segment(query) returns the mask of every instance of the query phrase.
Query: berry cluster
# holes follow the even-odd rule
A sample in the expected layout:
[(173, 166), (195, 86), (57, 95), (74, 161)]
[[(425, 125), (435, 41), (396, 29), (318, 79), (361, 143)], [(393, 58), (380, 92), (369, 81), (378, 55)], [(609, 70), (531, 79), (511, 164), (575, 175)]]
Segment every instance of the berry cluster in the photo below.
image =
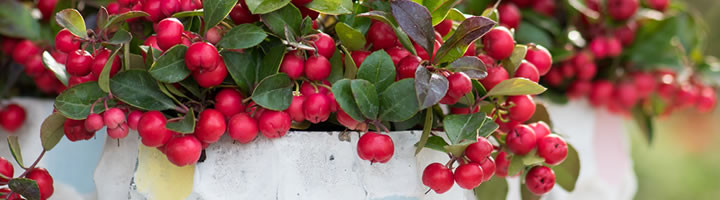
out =
[[(65, 90), (66, 88), (57, 78), (54, 73), (44, 67), (42, 53), (45, 48), (43, 44), (37, 43), (30, 40), (5, 37), (0, 43), (0, 49), (2, 53), (11, 57), (14, 62), (24, 66), (24, 73), (32, 78), (35, 84), (42, 92), (50, 94), (57, 94)], [(49, 54), (56, 60), (61, 62), (67, 59), (67, 54), (61, 51), (52, 50)]]
[[(39, 190), (40, 196), (39, 194), (40, 199), (44, 200), (49, 198), (53, 194), (54, 190), (53, 182), (53, 178), (45, 168), (36, 168), (33, 166), (32, 168), (24, 169), (26, 171), (21, 175), (16, 178), (25, 178), (30, 179), (35, 181)], [(10, 180), (14, 178), (14, 168), (12, 164), (6, 159), (0, 156), (0, 174), (4, 177), (0, 179), (0, 186), (8, 184)], [(0, 198), (10, 200), (20, 200), (22, 199), (18, 193), (14, 193), (8, 188), (0, 188)]]

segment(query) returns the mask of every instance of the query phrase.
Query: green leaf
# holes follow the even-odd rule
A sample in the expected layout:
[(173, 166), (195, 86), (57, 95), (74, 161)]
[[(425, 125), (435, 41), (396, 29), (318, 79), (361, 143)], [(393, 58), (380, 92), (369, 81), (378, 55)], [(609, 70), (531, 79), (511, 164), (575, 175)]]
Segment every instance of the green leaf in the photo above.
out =
[(536, 107), (535, 111), (533, 115), (526, 123), (530, 123), (542, 121), (546, 123), (550, 126), (552, 127), (552, 122), (551, 120), (548, 112), (547, 109), (543, 103), (536, 103)]
[(483, 79), (488, 75), (487, 70), (485, 65), (478, 57), (474, 56), (464, 56), (452, 62), (447, 68), (455, 72), (462, 72), (472, 79)]
[(416, 69), (415, 76), (415, 89), (417, 97), (421, 110), (432, 106), (438, 103), (446, 94), (449, 87), (449, 82), (446, 77), (436, 73), (432, 73), (424, 67), (421, 66)]
[(506, 96), (529, 95), (535, 95), (543, 92), (548, 89), (536, 83), (525, 78), (512, 78), (503, 81), (498, 84), (489, 91), (487, 95), (490, 96)]
[(83, 38), (87, 38), (88, 37), (85, 23), (83, 18), (81, 14), (75, 9), (70, 8), (61, 11), (56, 14), (56, 20), (59, 25), (67, 29), (76, 36)]
[(262, 42), (267, 36), (264, 30), (257, 26), (253, 24), (240, 24), (232, 29), (222, 37), (222, 39), (216, 44), (222, 48), (237, 49), (243, 49), (255, 46)]
[(431, 136), (427, 139), (427, 143), (423, 146), (426, 148), (429, 148), (434, 150), (442, 152), (446, 152), (445, 148), (444, 147), (449, 145), (447, 143), (442, 137), (438, 136)]
[(271, 40), (271, 42), (265, 42), (262, 47), (265, 52), (264, 56), (262, 58), (262, 66), (257, 73), (256, 80), (260, 80), (268, 76), (278, 73), (280, 65), (283, 59), (284, 55), (286, 51), (285, 45), (279, 40)]
[(20, 167), (25, 168), (21, 151), (21, 147), (18, 140), (18, 136), (8, 136), (7, 140), (10, 151), (16, 162)]
[(114, 96), (121, 101), (132, 106), (146, 110), (167, 110), (176, 108), (176, 106), (172, 100), (161, 91), (155, 79), (147, 72), (139, 70), (129, 70), (116, 74), (110, 81), (110, 86)]
[(457, 144), (464, 140), (470, 140), (475, 141), (478, 136), (478, 129), (484, 124), (487, 119), (485, 113), (478, 112), (478, 113), (458, 115), (447, 115), (443, 120), (443, 126), (451, 144)]
[(68, 82), (69, 76), (64, 65), (65, 64), (58, 63), (52, 56), (48, 51), (44, 51), (42, 56), (42, 60), (45, 67), (47, 69), (54, 73), (56, 77), (63, 85), (68, 86)]
[(40, 134), (41, 138), (41, 141), (44, 151), (49, 151), (55, 147), (60, 141), (64, 135), (64, 124), (66, 119), (61, 113), (55, 112), (46, 118), (43, 122), (41, 126)]
[(358, 67), (352, 58), (351, 52), (347, 50), (344, 46), (345, 45), (340, 45), (341, 49), (345, 52), (344, 57), (345, 55), (344, 64), (344, 77), (350, 79), (355, 79), (357, 74), (358, 68)]
[(254, 14), (264, 14), (269, 13), (284, 7), (285, 6), (291, 1), (289, 0), (244, 0), (247, 5), (249, 10)]
[(487, 17), (494, 21), (499, 21), (499, 13), (495, 5), (484, 10), (481, 16)]
[(139, 17), (144, 17), (149, 16), (149, 14), (145, 12), (141, 11), (129, 11), (124, 13), (113, 16), (110, 17), (107, 23), (104, 28), (108, 28), (114, 25), (125, 22), (126, 20)]
[[(423, 126), (423, 130), (420, 141), (417, 143), (416, 148), (415, 155), (416, 155), (425, 147), (429, 140), (430, 134), (432, 128), (433, 122), (433, 117), (434, 117), (432, 109), (425, 109), (425, 118)], [(446, 145), (447, 145), (442, 138), (440, 138), (444, 144), (445, 145), (440, 146), (441, 148)], [(437, 145), (437, 142), (434, 144), (433, 145)]]
[(434, 63), (442, 63), (451, 62), (463, 56), (469, 45), (489, 31), (494, 27), (496, 23), (488, 18), (479, 16), (474, 16), (467, 19), (461, 23), (453, 34), (438, 50), (436, 54), (436, 59), (433, 60)]
[(499, 125), (493, 121), (491, 117), (487, 116), (485, 116), (485, 121), (478, 130), (478, 136), (481, 137), (487, 137), (492, 133), (499, 128)]
[(334, 83), (343, 78), (344, 69), (343, 58), (344, 55), (337, 49), (335, 49), (335, 51), (333, 55), (329, 60), (331, 64), (331, 71), (329, 76), (327, 79), (331, 84)]
[(272, 110), (281, 111), (286, 109), (289, 107), (292, 100), (292, 89), (294, 85), (293, 81), (284, 73), (279, 73), (274, 75), (267, 77), (261, 81), (255, 89), (252, 94), (252, 100), (256, 103), (264, 108)]
[(335, 30), (342, 44), (346, 46), (350, 50), (359, 50), (365, 48), (366, 41), (364, 35), (359, 31), (342, 22), (340, 22), (335, 25)]
[[(68, 8), (72, 8), (75, 6), (73, 0), (58, 0), (53, 10), (49, 20), (50, 29), (52, 30), (52, 34), (55, 35), (63, 28), (58, 24), (53, 22), (56, 22), (56, 13), (60, 11)], [(107, 22), (108, 21), (104, 22), (107, 23)], [(5, 12), (0, 12), (3, 13)]]
[(33, 18), (29, 9), (28, 9), (19, 1), (6, 0), (4, 1), (0, 1), (0, 35), (12, 37), (34, 39), (40, 39), (40, 26), (38, 22)]
[(353, 0), (314, 0), (304, 6), (310, 9), (324, 14), (335, 15), (350, 14), (353, 10)]
[(523, 165), (526, 166), (531, 166), (538, 165), (542, 164), (545, 160), (545, 159), (537, 155), (537, 149), (533, 149), (532, 151), (527, 154), (520, 157), (519, 156), (519, 160), (522, 160)]
[(194, 113), (192, 109), (190, 109), (186, 114), (182, 120), (174, 122), (169, 122), (166, 124), (166, 128), (175, 132), (189, 134), (194, 132), (195, 126), (195, 117)]
[(202, 93), (200, 86), (192, 79), (186, 79), (178, 83), (193, 95), (202, 99), (203, 98), (206, 96), (204, 95), (206, 94)]
[(163, 54), (154, 62), (149, 71), (150, 75), (159, 81), (166, 83), (175, 83), (183, 80), (191, 74), (190, 70), (186, 67), (185, 62), (185, 56), (188, 47), (183, 45), (176, 45), (169, 49)]
[(238, 0), (202, 0), (203, 7), (203, 11), (204, 27), (205, 27), (204, 32), (207, 32), (210, 28), (214, 27), (218, 24), (224, 19), (228, 16), (232, 9), (238, 2)]
[(243, 92), (250, 93), (250, 87), (255, 84), (256, 79), (256, 71), (258, 66), (255, 56), (249, 52), (244, 52), (224, 51), (221, 53), (226, 65), (229, 73), (235, 82), (240, 88)]
[(519, 173), (525, 167), (521, 158), (516, 155), (508, 155), (510, 159), (510, 162), (508, 168), (508, 175), (511, 176)]
[(392, 27), (398, 39), (404, 48), (411, 52), (412, 54), (417, 55), (417, 53), (407, 34), (398, 27), (394, 20), (393, 16), (383, 11), (375, 10), (367, 12), (356, 15), (359, 17), (366, 17), (380, 21), (389, 25)]
[(462, 156), (464, 153), (466, 148), (471, 144), (475, 142), (476, 141), (464, 141), (464, 142), (457, 144), (447, 145), (443, 147), (445, 152), (447, 152), (453, 155), (454, 156)]
[(331, 90), (340, 108), (356, 121), (364, 121), (365, 119), (356, 102), (352, 91), (351, 80), (347, 79), (342, 79), (333, 84)]
[(526, 185), (522, 183), (520, 184), (521, 194), (521, 199), (524, 200), (540, 200), (541, 198), (542, 197), (534, 194), (528, 190)]
[(549, 33), (541, 29), (535, 25), (524, 21), (522, 21), (519, 26), (516, 30), (515, 35), (515, 40), (519, 43), (525, 44), (532, 43), (538, 44), (547, 48), (553, 49), (552, 37), (549, 34)]
[(379, 110), (379, 101), (376, 89), (374, 85), (368, 81), (360, 79), (356, 79), (351, 81), (351, 89), (355, 100), (358, 107), (365, 118), (373, 120), (377, 119), (377, 117)]
[(414, 88), (414, 79), (410, 78), (403, 79), (392, 84), (380, 94), (380, 119), (384, 121), (398, 122), (406, 120), (410, 118), (418, 112), (419, 107)]
[(494, 176), (491, 179), (483, 183), (477, 187), (473, 190), (477, 200), (505, 200), (507, 196), (509, 190), (507, 181), (504, 177)]
[[(460, 1), (456, 0), (426, 0), (423, 4), (427, 7), (431, 14), (432, 18), (432, 25), (436, 25), (443, 21), (446, 17), (451, 9)], [(457, 21), (461, 21), (463, 20), (459, 20)]]
[(426, 52), (433, 52), (435, 40), (435, 31), (433, 27), (432, 18), (427, 8), (414, 2), (407, 0), (394, 0), (390, 2), (393, 15), (398, 24), (407, 35), (411, 38), (419, 45), (424, 48)]
[(364, 79), (369, 81), (374, 84), (377, 88), (378, 94), (385, 90), (388, 86), (394, 82), (396, 74), (395, 68), (391, 58), (384, 50), (380, 50), (374, 52), (365, 59), (358, 70), (357, 77), (359, 79)]
[(552, 168), (555, 173), (556, 179), (556, 183), (561, 187), (567, 191), (571, 192), (575, 189), (576, 183), (578, 179), (580, 171), (580, 162), (578, 154), (576, 150), (572, 145), (568, 144), (568, 154), (565, 160), (560, 164), (556, 166), (552, 167)]
[(99, 75), (98, 82), (99, 87), (105, 92), (110, 92), (109, 81), (110, 83), (110, 74), (114, 60), (120, 49), (120, 47), (113, 52), (107, 60), (103, 67), (103, 69)]
[(285, 26), (289, 27), (294, 35), (299, 35), (299, 28), (302, 21), (302, 17), (300, 12), (298, 8), (291, 4), (288, 5), (270, 13), (265, 14), (261, 15), (262, 22), (277, 36), (285, 36)]
[[(100, 89), (97, 82), (92, 81), (90, 82), (82, 83), (69, 88), (56, 97), (54, 105), (58, 112), (62, 113), (66, 117), (77, 120), (85, 119), (89, 115), (92, 104), (98, 99), (108, 95)], [(100, 113), (105, 110), (105, 108), (102, 102), (96, 104), (93, 110), (96, 113)], [(112, 100), (108, 100), (108, 106), (112, 106), (116, 103)]]
[(14, 194), (15, 193), (20, 194), (20, 195), (28, 200), (39, 200), (41, 199), (41, 195), (39, 187), (35, 180), (30, 179), (26, 178), (16, 178), (12, 179), (8, 182), (8, 186)]
[(117, 31), (116, 31), (111, 39), (106, 42), (107, 43), (111, 44), (115, 44), (117, 45), (127, 43), (131, 41), (132, 37), (130, 33), (124, 30), (119, 30)]
[(514, 48), (512, 53), (510, 57), (502, 61), (503, 66), (507, 71), (509, 73), (510, 77), (513, 77), (516, 70), (522, 62), (527, 52), (528, 48), (526, 45), (516, 45)]
[(202, 9), (197, 9), (199, 10), (186, 11), (178, 12), (173, 14), (171, 17), (176, 18), (192, 17), (199, 16), (203, 16), (204, 14), (204, 10)]
[[(455, 21), (464, 21), (467, 17), (462, 12), (455, 8), (451, 8), (453, 9), (450, 9), (445, 19), (449, 19)], [(492, 20), (495, 21), (497, 20)]]

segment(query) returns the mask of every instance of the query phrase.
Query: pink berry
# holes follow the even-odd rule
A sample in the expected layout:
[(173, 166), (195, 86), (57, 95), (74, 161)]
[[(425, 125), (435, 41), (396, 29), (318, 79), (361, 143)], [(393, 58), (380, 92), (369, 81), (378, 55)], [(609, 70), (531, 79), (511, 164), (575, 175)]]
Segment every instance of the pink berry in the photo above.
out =
[(544, 137), (537, 141), (537, 153), (540, 157), (544, 158), (546, 163), (550, 165), (556, 165), (564, 161), (567, 156), (568, 151), (568, 147), (566, 142), (560, 137), (556, 135), (549, 135)]
[(511, 96), (507, 98), (507, 104), (515, 105), (509, 108), (509, 116), (511, 120), (515, 121), (522, 122), (526, 121), (531, 118), (535, 111), (536, 106), (531, 96), (527, 95), (521, 95), (519, 96)]
[(63, 29), (56, 35), (55, 40), (55, 45), (57, 49), (61, 51), (66, 53), (70, 53), (80, 48), (81, 43), (80, 38), (72, 34), (69, 30), (65, 29)]
[(171, 131), (167, 130), (165, 126), (166, 126), (167, 120), (163, 114), (159, 111), (150, 111), (143, 114), (138, 123), (138, 132), (141, 138), (143, 144), (149, 147), (157, 147), (165, 145), (168, 142), (172, 135)]
[[(156, 27), (156, 33), (157, 43), (163, 52), (178, 44), (182, 43), (182, 34), (184, 30), (183, 24), (176, 18), (165, 18), (158, 23)], [(175, 0), (169, 0), (168, 2), (177, 1)]]
[(93, 113), (89, 115), (88, 116), (84, 122), (85, 129), (90, 132), (95, 132), (99, 130), (104, 126), (105, 126), (103, 118), (99, 114), (95, 113)]
[(528, 50), (526, 54), (525, 59), (526, 60), (534, 65), (537, 69), (541, 77), (542, 76), (543, 76), (549, 72), (551, 68), (552, 64), (552, 57), (548, 50), (543, 47), (539, 45), (534, 45), (536, 46), (531, 46)]
[(24, 108), (17, 104), (10, 104), (3, 108), (0, 112), (0, 127), (10, 132), (14, 132), (20, 128), (26, 119), (27, 115)]
[(515, 4), (509, 3), (504, 3), (500, 5), (499, 5), (497, 9), (499, 16), (499, 24), (508, 28), (513, 28), (517, 29), (519, 25), (522, 18), (522, 14), (521, 14), (519, 9)]
[(538, 71), (536, 67), (531, 63), (523, 60), (515, 72), (515, 77), (519, 77), (526, 78), (534, 82), (538, 82), (540, 76)]
[(478, 137), (476, 142), (469, 145), (465, 150), (465, 156), (467, 156), (471, 161), (480, 163), (482, 161), (488, 157), (493, 150), (493, 145), (489, 142), (487, 138), (483, 137)]
[(302, 110), (304, 114), (304, 118), (312, 123), (316, 124), (327, 120), (330, 114), (330, 104), (329, 100), (326, 95), (322, 94), (312, 94), (305, 99), (302, 105), (303, 109)]
[(305, 115), (303, 109), (303, 105), (305, 101), (306, 98), (303, 96), (293, 96), (292, 102), (287, 110), (287, 111), (291, 117), (292, 120), (296, 122), (301, 122), (305, 121)]
[(527, 174), (525, 178), (525, 183), (528, 190), (534, 194), (539, 195), (545, 194), (550, 191), (553, 187), (555, 183), (555, 175), (553, 171), (549, 168), (545, 166), (536, 166), (531, 169)]
[(326, 58), (331, 58), (333, 55), (335, 51), (335, 42), (331, 36), (327, 34), (320, 32), (322, 33), (315, 34), (315, 39), (311, 41), (311, 45), (317, 49), (318, 53)]
[[(205, 42), (196, 42), (191, 45), (187, 50), (185, 56), (185, 63), (187, 67), (190, 71), (212, 71), (223, 61), (219, 54), (216, 48), (212, 44)], [(159, 43), (159, 37), (158, 40)]]

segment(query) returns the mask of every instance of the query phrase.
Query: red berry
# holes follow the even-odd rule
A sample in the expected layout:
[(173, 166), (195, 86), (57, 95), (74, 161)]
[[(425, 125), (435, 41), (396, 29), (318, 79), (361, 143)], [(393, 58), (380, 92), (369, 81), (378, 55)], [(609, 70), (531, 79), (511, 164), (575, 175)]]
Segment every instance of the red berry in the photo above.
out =
[(588, 81), (578, 80), (579, 81), (572, 82), (568, 88), (567, 95), (571, 98), (578, 98), (583, 97), (589, 93), (592, 88), (592, 84)]
[(460, 99), (462, 97), (454, 97), (449, 95), (445, 95), (440, 101), (439, 103), (449, 105), (453, 105), (457, 103)]
[(515, 4), (509, 3), (503, 3), (497, 7), (497, 11), (499, 16), (499, 24), (508, 28), (513, 28), (517, 29), (519, 25), (522, 18), (522, 14), (521, 14), (519, 9)]
[(438, 163), (432, 163), (425, 168), (423, 172), (422, 179), (423, 184), (429, 187), (437, 193), (440, 194), (447, 192), (454, 184), (454, 180), (452, 171), (442, 164)]
[(71, 76), (68, 81), (68, 86), (70, 87), (74, 87), (72, 86), (91, 81), (95, 81), (97, 80), (96, 75), (90, 73), (84, 76)]
[(37, 7), (41, 14), (42, 14), (42, 18), (43, 20), (47, 20), (51, 18), (52, 15), (58, 0), (38, 0), (37, 3)]
[(538, 121), (540, 122), (536, 122), (528, 124), (529, 127), (532, 128), (538, 141), (542, 138), (550, 134), (551, 132), (550, 128), (548, 124), (542, 121)]
[[(424, 60), (430, 60), (430, 55), (426, 52), (427, 51), (423, 48), (418, 44), (413, 42), (413, 44), (418, 56)], [(439, 41), (435, 41), (434, 48), (432, 56), (434, 57), (441, 45)]]
[(68, 29), (63, 29), (56, 35), (55, 40), (55, 45), (57, 49), (61, 51), (66, 53), (70, 53), (80, 48), (81, 43), (80, 38), (79, 38), (71, 33)]
[(614, 31), (614, 36), (618, 38), (621, 42), (623, 46), (629, 46), (633, 43), (635, 36), (636, 24), (633, 22), (629, 22), (622, 26), (620, 27)]
[(226, 129), (226, 123), (224, 115), (220, 112), (214, 109), (206, 109), (199, 113), (198, 121), (196, 125), (194, 133), (197, 139), (205, 143), (213, 143), (217, 142), (224, 133)]
[(163, 2), (162, 0), (161, 8), (162, 14), (165, 16), (171, 16), (175, 13), (181, 10), (181, 6), (179, 0), (164, 0)]
[(354, 130), (363, 130), (367, 128), (367, 124), (363, 122), (357, 121), (348, 115), (347, 113), (340, 109), (336, 114), (337, 120), (338, 122), (349, 129)]
[(515, 121), (522, 122), (526, 121), (531, 118), (535, 111), (536, 107), (535, 103), (530, 95), (521, 95), (519, 96), (511, 96), (507, 98), (507, 104), (511, 104), (515, 105), (509, 108), (509, 116), (511, 120)]
[(291, 124), (291, 120), (289, 115), (285, 112), (281, 111), (265, 110), (260, 116), (258, 120), (258, 126), (261, 133), (266, 137), (272, 139), (281, 137), (285, 135), (289, 131)]
[(279, 71), (285, 73), (292, 79), (297, 79), (301, 76), (302, 76), (305, 69), (305, 62), (302, 56), (297, 53), (299, 52), (295, 51), (292, 51), (285, 54), (283, 59), (280, 65), (280, 67)]
[(119, 3), (115, 2), (112, 2), (107, 4), (106, 8), (108, 12), (108, 14), (113, 15), (121, 14), (120, 13), (120, 7)]
[(452, 20), (447, 19), (440, 22), (440, 23), (434, 26), (434, 28), (441, 36), (445, 36), (446, 35), (450, 32), (452, 28), (453, 22)]
[(355, 51), (351, 52), (351, 56), (357, 68), (359, 68), (364, 60), (366, 60), (364, 59), (372, 53), (368, 51), (357, 50), (359, 51)]
[(654, 78), (651, 74), (644, 72), (636, 72), (631, 75), (633, 79), (633, 82), (636, 88), (638, 98), (643, 98), (647, 97), (655, 90), (656, 86), (656, 82), (655, 77)]
[(165, 145), (168, 142), (172, 135), (171, 131), (167, 130), (166, 127), (167, 120), (163, 114), (159, 111), (149, 111), (145, 113), (140, 119), (137, 126), (139, 135), (143, 144), (149, 147), (157, 147)]
[(660, 11), (665, 11), (667, 8), (669, 4), (669, 0), (647, 0), (647, 3), (650, 8)]
[(538, 0), (533, 3), (532, 7), (534, 11), (543, 14), (547, 16), (553, 16), (555, 12), (556, 6), (556, 2), (553, 0)]
[[(183, 24), (176, 18), (165, 18), (159, 22), (155, 28), (156, 33), (157, 43), (163, 52), (164, 51), (176, 45), (182, 43), (182, 34), (184, 30)], [(177, 1), (175, 0), (171, 0), (167, 2)]]
[(234, 89), (230, 88), (223, 88), (215, 97), (215, 103), (214, 108), (219, 111), (227, 118), (229, 118), (236, 114), (244, 111), (245, 107), (242, 102), (244, 97), (240, 92)]
[(212, 44), (205, 42), (196, 42), (191, 45), (187, 50), (185, 56), (185, 63), (187, 67), (191, 71), (211, 71), (215, 69), (222, 61), (222, 59), (218, 53), (217, 49)]
[(483, 175), (483, 181), (487, 181), (492, 178), (492, 177), (495, 173), (496, 169), (495, 162), (492, 156), (488, 156), (480, 162), (479, 163), (484, 172)]
[(526, 54), (525, 59), (526, 60), (534, 65), (537, 69), (541, 77), (542, 76), (543, 76), (549, 72), (551, 68), (552, 64), (552, 59), (551, 55), (548, 50), (543, 47), (539, 45), (534, 45), (536, 46), (531, 46), (528, 50)]
[(40, 54), (42, 50), (31, 41), (29, 40), (23, 40), (21, 41), (15, 45), (15, 47), (12, 51), (12, 57), (14, 61), (21, 64), (25, 64), (25, 63), (31, 56)]
[(10, 132), (14, 132), (20, 128), (23, 124), (26, 119), (26, 112), (24, 108), (17, 104), (8, 104), (4, 109), (0, 110), (0, 126), (6, 130)]
[(639, 99), (637, 93), (637, 91), (635, 85), (631, 82), (627, 81), (619, 83), (615, 86), (614, 95), (613, 93), (614, 98), (619, 105), (624, 108), (628, 109), (633, 107), (638, 101)]
[(468, 47), (468, 49), (466, 51), (463, 56), (475, 56), (476, 54), (476, 48), (475, 43), (471, 43)]
[[(201, 0), (180, 0), (180, 7), (182, 11), (189, 11), (196, 10), (202, 8), (202, 4)], [(244, 4), (244, 0), (239, 2), (243, 2)]]
[(84, 76), (88, 75), (91, 71), (91, 63), (93, 60), (93, 56), (88, 52), (84, 50), (79, 49), (69, 54), (66, 64), (66, 69), (69, 74), (75, 76)]
[(302, 6), (309, 3), (313, 1), (314, 0), (293, 0), (291, 1), (294, 5), (298, 6)]
[(509, 1), (518, 5), (518, 6), (525, 7), (531, 6), (533, 2), (533, 0), (511, 0)]
[(395, 79), (399, 80), (407, 78), (415, 78), (415, 72), (420, 65), (421, 59), (420, 57), (414, 55), (411, 55), (407, 56), (403, 59), (397, 64), (397, 78)]
[(65, 123), (64, 124), (64, 133), (65, 135), (70, 141), (87, 140), (93, 137), (95, 133), (93, 132), (89, 132), (85, 129), (84, 124), (84, 120), (78, 120), (66, 119)]
[(488, 157), (493, 150), (493, 145), (489, 142), (487, 138), (483, 137), (478, 137), (476, 142), (469, 145), (465, 150), (465, 156), (467, 156), (471, 161), (480, 163), (482, 161)]
[(110, 109), (104, 112), (103, 116), (104, 122), (107, 127), (111, 129), (117, 128), (121, 124), (126, 122), (125, 115), (123, 111), (118, 108), (110, 108)]
[(508, 168), (510, 165), (510, 160), (512, 160), (512, 155), (509, 155), (503, 151), (501, 151), (501, 152), (496, 155), (498, 156), (495, 156), (495, 174), (500, 177), (504, 177), (508, 176)]
[(677, 107), (684, 107), (688, 106), (693, 105), (695, 104), (699, 95), (699, 89), (693, 85), (689, 84), (684, 84), (680, 86), (679, 90), (676, 91), (674, 101), (673, 99), (673, 104)]
[(225, 64), (221, 59), (218, 66), (211, 70), (203, 71), (204, 70), (193, 71), (192, 76), (201, 87), (208, 88), (220, 85), (227, 76), (228, 72)]
[(518, 125), (507, 135), (506, 140), (506, 145), (508, 146), (509, 150), (518, 155), (524, 155), (530, 152), (536, 145), (536, 140), (534, 131), (530, 127), (526, 125)]
[(515, 73), (515, 77), (519, 77), (526, 78), (532, 81), (537, 83), (539, 80), (539, 73), (536, 67), (531, 63), (524, 60), (523, 60), (516, 70)]
[(326, 57), (313, 55), (308, 58), (305, 62), (305, 75), (308, 79), (316, 81), (327, 79), (329, 77), (331, 70), (331, 66), (329, 62)]
[(309, 17), (313, 20), (317, 19), (317, 18), (319, 15), (319, 13), (304, 6), (299, 6), (298, 9), (300, 10), (302, 18)]
[(556, 165), (564, 161), (567, 156), (568, 151), (568, 147), (566, 142), (560, 137), (556, 135), (549, 135), (544, 137), (537, 141), (537, 153), (540, 157), (544, 158), (546, 163), (550, 165)]
[(137, 128), (139, 121), (143, 114), (141, 111), (136, 110), (131, 112), (130, 112), (127, 117), (127, 122), (130, 129), (137, 130)]
[(89, 115), (88, 116), (84, 122), (85, 129), (89, 132), (95, 132), (99, 130), (104, 126), (105, 126), (104, 121), (101, 115), (99, 114), (93, 113)]
[(447, 95), (454, 96), (452, 97), (460, 98), (472, 91), (472, 83), (470, 79), (465, 73), (461, 72), (457, 72), (447, 77), (447, 78), (449, 82), (449, 87), (447, 93)]
[(327, 120), (330, 114), (330, 104), (329, 100), (325, 94), (312, 94), (305, 99), (302, 105), (303, 109), (302, 110), (304, 114), (304, 118), (312, 123), (316, 124)]
[(619, 56), (622, 52), (622, 44), (620, 40), (618, 38), (614, 37), (607, 37), (606, 40), (607, 56), (611, 57), (615, 57)]
[(258, 124), (256, 120), (245, 113), (238, 113), (231, 117), (228, 124), (228, 135), (233, 139), (241, 143), (248, 143), (256, 138), (258, 131)]
[(157, 42), (157, 39), (155, 35), (152, 35), (147, 38), (146, 39), (143, 44), (144, 45), (152, 47), (155, 49), (162, 51), (159, 46)]
[[(14, 174), (14, 170), (13, 166), (8, 160), (3, 157), (0, 157), (0, 174), (1, 174), (6, 177), (12, 178)], [(3, 185), (8, 183), (9, 179), (1, 178), (0, 179), (0, 184), (2, 184)]]
[(614, 88), (612, 84), (608, 81), (604, 80), (600, 80), (593, 82), (592, 88), (589, 95), (589, 99), (592, 105), (597, 107), (605, 105), (608, 103), (613, 93)]
[(129, 129), (127, 123), (123, 123), (118, 126), (118, 127), (111, 129), (112, 128), (107, 128), (107, 133), (110, 138), (116, 139), (120, 139), (124, 138), (128, 135), (129, 131)]
[(48, 198), (52, 195), (54, 191), (53, 180), (52, 176), (49, 173), (45, 168), (33, 168), (26, 174), (26, 178), (34, 180), (38, 186), (41, 198), (43, 200)]
[(511, 55), (515, 45), (515, 43), (511, 34), (505, 27), (499, 27), (492, 30), (482, 37), (482, 41), (484, 46), (484, 50), (488, 55), (497, 60), (502, 60), (509, 57)]
[(705, 86), (700, 89), (700, 93), (698, 98), (697, 96), (697, 110), (702, 113), (712, 112), (717, 102), (716, 92), (715, 92), (714, 88), (707, 86)]
[[(574, 72), (576, 76), (577, 76), (578, 80), (587, 81), (592, 80), (595, 75), (596, 73), (597, 75), (597, 67), (594, 62), (590, 62), (584, 65), (575, 65)], [(569, 65), (566, 69), (572, 69)], [(572, 73), (574, 73), (573, 72), (569, 72)]]
[(391, 58), (395, 66), (398, 66), (400, 61), (405, 58), (412, 55), (411, 54), (411, 53), (405, 49), (406, 48), (395, 46), (397, 47), (394, 47), (386, 49), (386, 50), (388, 54)]
[(634, 15), (638, 9), (639, 5), (639, 4), (638, 0), (608, 0), (607, 2), (607, 6), (608, 12), (613, 19), (618, 20), (624, 20), (628, 19)]
[(315, 39), (310, 42), (312, 46), (316, 48), (319, 54), (325, 57), (326, 58), (331, 58), (333, 55), (335, 51), (335, 42), (331, 36), (327, 34), (320, 32), (322, 33), (315, 34)]
[(142, 10), (150, 15), (145, 18), (150, 21), (156, 22), (164, 18), (165, 18), (165, 16), (162, 11), (162, 6), (163, 0), (145, 0), (142, 4)]
[(296, 122), (301, 122), (305, 121), (305, 115), (303, 109), (303, 105), (305, 101), (305, 97), (303, 96), (293, 96), (292, 102), (287, 110), (287, 111), (291, 117), (292, 120)]
[(557, 68), (553, 68), (544, 76), (543, 80), (549, 85), (554, 86), (559, 86), (563, 83), (564, 79), (561, 69)]
[(373, 163), (377, 162), (384, 163), (388, 162), (392, 157), (394, 153), (394, 145), (392, 139), (387, 135), (374, 132), (367, 132), (360, 137), (357, 144), (357, 152), (360, 158), (364, 160), (367, 160)]
[(0, 39), (0, 51), (8, 55), (12, 55), (16, 45), (19, 43), (19, 40), (17, 39), (5, 37), (3, 37), (1, 41)]
[(534, 166), (528, 173), (525, 178), (525, 183), (528, 190), (534, 194), (539, 195), (545, 194), (550, 191), (553, 187), (555, 183), (555, 175), (553, 171), (549, 168), (545, 166)]
[[(314, 85), (308, 82), (303, 82), (301, 85), (300, 91), (303, 96), (309, 96), (316, 93), (326, 94), (330, 93), (330, 90), (327, 88), (323, 87), (319, 85), (313, 86)], [(330, 83), (325, 80), (323, 82), (324, 85), (330, 85)]]
[(170, 140), (165, 147), (165, 153), (169, 161), (174, 164), (178, 166), (183, 166), (196, 164), (199, 159), (201, 155), (203, 147), (201, 143), (195, 136), (189, 135), (185, 135), (187, 136), (177, 137)]
[(480, 185), (483, 181), (484, 177), (483, 170), (478, 163), (466, 163), (468, 164), (463, 164), (456, 168), (454, 174), (454, 178), (456, 183), (462, 188), (470, 190)]
[(487, 69), (488, 75), (483, 79), (479, 80), (485, 88), (488, 91), (501, 82), (508, 79), (509, 75), (505, 68), (501, 66), (488, 66)]
[[(103, 48), (95, 52), (94, 59), (91, 66), (91, 71), (95, 78), (99, 78), (100, 75), (105, 65), (108, 61), (110, 56), (111, 56), (111, 50)], [(117, 55), (116, 55), (113, 60), (110, 71), (110, 77), (112, 77), (116, 74), (117, 74), (121, 67), (121, 58)]]
[(210, 43), (215, 44), (216, 44), (221, 40), (224, 33), (223, 29), (219, 26), (214, 26), (216, 27), (211, 28), (206, 32), (205, 37)]
[(373, 21), (367, 33), (367, 38), (368, 42), (372, 44), (374, 49), (381, 49), (390, 48), (396, 46), (397, 38), (394, 31), (393, 31), (392, 27), (382, 22), (377, 21)]
[(590, 42), (589, 47), (589, 48), (595, 57), (596, 58), (605, 58), (608, 54), (608, 52), (607, 41), (605, 37), (596, 37)]

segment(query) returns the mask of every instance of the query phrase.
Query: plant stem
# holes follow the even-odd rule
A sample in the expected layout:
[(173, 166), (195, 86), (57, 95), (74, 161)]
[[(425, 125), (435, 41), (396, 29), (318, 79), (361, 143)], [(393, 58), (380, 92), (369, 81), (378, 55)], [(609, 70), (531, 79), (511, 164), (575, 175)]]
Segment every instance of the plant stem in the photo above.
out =
[(25, 177), (30, 170), (34, 169), (39, 162), (43, 157), (47, 151), (45, 150), (43, 150), (36, 160), (32, 163), (32, 165), (27, 168), (25, 168), (26, 170), (18, 177)]

